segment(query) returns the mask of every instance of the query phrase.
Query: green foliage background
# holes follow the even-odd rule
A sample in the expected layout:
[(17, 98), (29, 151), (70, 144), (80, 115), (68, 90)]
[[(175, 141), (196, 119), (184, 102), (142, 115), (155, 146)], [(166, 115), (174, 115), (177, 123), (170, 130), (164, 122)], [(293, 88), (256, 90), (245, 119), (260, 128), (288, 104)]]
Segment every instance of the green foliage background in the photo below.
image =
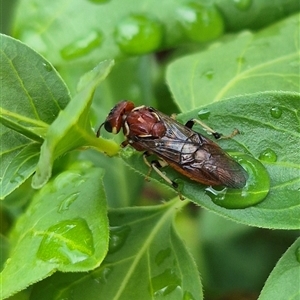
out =
[[(300, 201), (299, 108), (300, 76), (299, 0), (248, 0), (182, 1), (178, 0), (110, 1), (103, 0), (69, 1), (22, 0), (8, 3), (3, 0), (0, 4), (2, 9), (0, 67), (1, 90), (0, 97), (1, 180), (0, 185), (1, 207), (1, 299), (204, 299), (239, 299), (246, 296), (250, 299), (287, 299), (300, 297), (299, 275), (300, 271)], [(257, 188), (248, 192), (250, 198), (268, 186), (268, 196), (260, 203), (245, 208), (229, 209), (215, 204), (203, 186), (190, 181), (169, 168), (164, 170), (170, 178), (178, 180), (185, 200), (181, 201), (173, 190), (158, 176), (152, 173), (150, 183), (143, 180), (148, 171), (139, 153), (129, 148), (120, 149), (119, 144), (123, 139), (122, 134), (112, 137), (103, 131), (100, 139), (95, 138), (95, 132), (113, 106), (122, 99), (130, 99), (137, 105), (143, 104), (155, 107), (167, 114), (178, 113), (177, 118), (182, 123), (199, 115), (211, 127), (227, 135), (236, 127), (242, 133), (233, 139), (220, 141), (220, 146), (229, 151), (242, 153), (261, 163), (268, 177), (257, 174)], [(234, 201), (243, 201), (243, 197), (234, 195)]]

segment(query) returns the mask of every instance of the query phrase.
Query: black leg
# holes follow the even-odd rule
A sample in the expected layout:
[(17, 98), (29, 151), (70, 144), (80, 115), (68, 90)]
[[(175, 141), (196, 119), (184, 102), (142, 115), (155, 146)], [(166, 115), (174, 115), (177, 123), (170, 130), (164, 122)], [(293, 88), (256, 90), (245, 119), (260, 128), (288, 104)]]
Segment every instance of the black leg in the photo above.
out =
[(185, 125), (187, 127), (191, 129), (192, 129), (195, 124), (196, 123), (200, 125), (204, 130), (213, 135), (215, 139), (226, 139), (231, 138), (240, 132), (236, 129), (232, 132), (232, 134), (228, 136), (224, 136), (223, 134), (218, 132), (214, 130), (208, 126), (203, 122), (199, 120), (195, 119), (190, 119), (192, 120), (187, 121)]

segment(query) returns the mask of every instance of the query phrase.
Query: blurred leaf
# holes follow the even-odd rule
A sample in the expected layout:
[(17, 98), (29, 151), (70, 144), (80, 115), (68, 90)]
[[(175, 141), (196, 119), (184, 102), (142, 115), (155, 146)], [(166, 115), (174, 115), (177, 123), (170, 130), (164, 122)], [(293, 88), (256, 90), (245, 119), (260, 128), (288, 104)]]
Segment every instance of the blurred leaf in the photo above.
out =
[(5, 35), (0, 35), (1, 45), (0, 57), (1, 65), (0, 71), (1, 85), (0, 101), (1, 105), (0, 114), (1, 138), (1, 165), (0, 200), (9, 194), (24, 182), (34, 171), (38, 157), (40, 145), (36, 142), (41, 142), (46, 132), (49, 125), (53, 122), (59, 111), (65, 107), (70, 99), (68, 91), (60, 77), (51, 64), (23, 43)]
[[(299, 172), (300, 167), (299, 154), (299, 120), (297, 115), (299, 104), (299, 94), (279, 92), (269, 92), (237, 97), (210, 105), (206, 107), (209, 112), (209, 116), (205, 122), (211, 127), (225, 134), (230, 134), (233, 128), (237, 128), (243, 133), (229, 140), (222, 140), (218, 143), (224, 149), (236, 152), (248, 153), (254, 158), (261, 161), (268, 173), (271, 181), (270, 189), (266, 198), (257, 205), (242, 209), (226, 209), (213, 203), (210, 194), (205, 191), (205, 187), (182, 176), (170, 168), (165, 170), (169, 178), (183, 183), (181, 191), (183, 195), (194, 202), (230, 219), (244, 224), (266, 228), (289, 229), (300, 229), (299, 218), (300, 211), (299, 198), (300, 179)], [(125, 149), (122, 153), (123, 158), (128, 165), (144, 175), (148, 174), (148, 167), (142, 163), (142, 157), (130, 149)], [(197, 116), (199, 109), (191, 112), (177, 116), (183, 124), (188, 120)], [(270, 149), (274, 156), (271, 160), (263, 155), (266, 149)], [(275, 106), (281, 112), (280, 116), (272, 117), (272, 111)], [(163, 183), (167, 184), (153, 171), (150, 176)], [(245, 201), (242, 195), (238, 195), (236, 200)], [(254, 194), (260, 190), (254, 190), (250, 192)], [(257, 180), (262, 180), (258, 174)], [(246, 196), (251, 196), (247, 190)], [(194, 130), (199, 131), (196, 125)], [(243, 104), (247, 102), (247, 107)]]
[[(120, 50), (115, 39), (115, 32), (117, 27), (125, 18), (134, 14), (140, 14), (155, 19), (159, 24), (163, 24), (164, 28), (164, 44), (170, 44), (170, 40), (174, 40), (174, 35), (167, 34), (175, 25), (177, 19), (171, 18), (175, 1), (171, 0), (158, 4), (156, 0), (146, 1), (127, 1), (123, 3), (112, 1), (96, 4), (91, 1), (80, 2), (75, 6), (67, 1), (52, 1), (50, 6), (45, 0), (35, 4), (32, 0), (21, 1), (18, 9), (14, 31), (14, 35), (32, 46), (40, 52), (44, 54), (56, 65), (68, 65), (72, 60), (93, 64), (100, 60), (118, 57), (124, 55)], [(52, 39), (55, 35), (55, 41)]]
[(300, 297), (299, 281), (300, 267), (300, 239), (298, 238), (295, 242), (286, 252), (278, 262), (274, 269), (271, 273), (259, 297), (259, 300), (280, 299), (296, 299)]
[(256, 34), (249, 33), (243, 33), (238, 37), (229, 42), (213, 46), (206, 51), (181, 58), (177, 60), (169, 66), (167, 73), (167, 80), (176, 102), (182, 112), (186, 112), (198, 107), (230, 97), (244, 94), (270, 90), (285, 91), (294, 91), (299, 92), (299, 69), (300, 65), (299, 36), (299, 15), (295, 15)]
[(266, 0), (262, 1), (256, 0), (245, 0), (241, 1), (223, 0), (216, 0), (215, 2), (217, 7), (218, 7), (224, 17), (227, 30), (233, 30), (237, 31), (243, 28), (254, 29), (256, 30), (265, 26), (272, 23), (276, 22), (284, 17), (297, 12), (300, 10), (300, 5), (299, 1), (295, 0)]
[[(140, 15), (147, 18), (154, 19), (163, 27), (163, 39), (159, 49), (170, 48), (188, 40), (186, 36), (179, 25), (180, 19), (178, 11), (183, 4), (182, 1), (176, 0), (161, 1), (153, 0), (119, 2), (113, 1), (98, 2), (94, 1), (83, 1), (74, 6), (71, 2), (59, 0), (49, 2), (45, 0), (37, 2), (33, 0), (21, 0), (18, 6), (14, 26), (13, 35), (30, 45), (49, 59), (55, 66), (70, 65), (75, 59), (77, 63), (94, 65), (100, 60), (125, 56), (126, 54), (122, 52), (116, 42), (115, 34), (116, 30), (124, 20), (133, 15)], [(200, 1), (200, 5), (212, 7), (217, 12), (215, 2), (221, 12), (225, 22), (229, 28), (238, 29), (263, 26), (284, 16), (299, 10), (298, 0), (277, 0), (276, 4), (270, 1), (256, 1)], [(212, 21), (208, 13), (203, 12), (203, 21), (206, 28)], [(140, 44), (140, 48), (144, 48), (143, 39)], [(128, 32), (128, 37), (133, 32)]]
[(99, 265), (105, 256), (108, 248), (108, 225), (105, 196), (102, 183), (103, 171), (95, 168), (71, 169), (62, 173), (44, 187), (35, 197), (25, 213), (17, 222), (12, 234), (14, 245), (0, 278), (2, 285), (1, 297), (5, 298), (50, 275), (58, 270), (66, 272), (81, 272), (93, 269)]
[[(8, 258), (9, 246), (9, 241), (1, 232), (0, 237), (0, 254), (1, 252), (0, 261), (0, 269), (2, 270), (6, 259)], [(2, 210), (1, 212), (1, 222), (3, 222), (2, 219), (3, 219)]]
[(79, 92), (70, 103), (65, 110), (61, 111), (58, 116), (48, 129), (46, 137), (41, 149), (41, 153), (35, 174), (33, 178), (32, 185), (35, 188), (39, 188), (43, 186), (51, 176), (53, 161), (58, 157), (68, 151), (81, 146), (94, 146), (107, 153), (108, 154), (117, 154), (118, 146), (102, 139), (97, 139), (94, 132), (91, 128), (89, 117), (89, 113), (93, 95), (95, 90), (99, 83), (105, 79), (114, 64), (112, 60), (108, 60), (100, 63), (98, 66), (88, 73), (84, 75), (79, 83)]
[[(263, 284), (280, 257), (299, 235), (298, 231), (269, 230), (246, 226), (229, 220), (219, 216), (207, 210), (201, 211), (201, 217), (197, 228), (199, 237), (201, 237), (201, 247), (203, 255), (203, 263), (206, 274), (200, 269), (203, 280), (204, 290), (209, 293), (216, 294), (215, 286), (218, 286), (218, 294), (228, 293), (230, 291), (251, 291), (257, 293), (262, 289)], [(243, 299), (243, 297), (237, 298), (232, 299)], [(207, 293), (205, 297), (210, 297)]]
[(77, 274), (57, 274), (35, 286), (32, 299), (54, 299), (58, 294), (62, 298), (68, 298), (71, 294), (74, 299), (165, 299), (202, 299), (202, 289), (197, 270), (195, 264), (177, 235), (172, 225), (174, 213), (187, 203), (175, 200), (163, 205), (153, 207), (117, 209), (110, 212), (109, 216), (111, 229), (110, 234), (110, 243), (109, 252), (102, 265), (97, 269), (85, 275)]
[(83, 151), (80, 155), (80, 159), (85, 159), (93, 162), (94, 165), (101, 168), (105, 170), (105, 175), (103, 179), (107, 200), (107, 204), (109, 208), (115, 208), (126, 207), (136, 205), (138, 200), (140, 199), (141, 193), (145, 179), (135, 172), (126, 166), (122, 160), (118, 157), (108, 157), (103, 155), (98, 152), (94, 151)]

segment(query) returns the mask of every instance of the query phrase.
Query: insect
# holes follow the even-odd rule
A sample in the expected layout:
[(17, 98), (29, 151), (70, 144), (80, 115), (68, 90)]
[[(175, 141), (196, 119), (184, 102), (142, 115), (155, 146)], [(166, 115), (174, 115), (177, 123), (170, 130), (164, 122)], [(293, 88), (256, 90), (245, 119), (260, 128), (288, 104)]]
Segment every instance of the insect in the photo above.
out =
[[(214, 186), (223, 186), (231, 188), (241, 188), (246, 185), (247, 174), (240, 164), (239, 164), (224, 151), (216, 143), (192, 129), (193, 125), (198, 121), (194, 119), (190, 120), (184, 125), (170, 117), (151, 107), (143, 106), (135, 107), (133, 102), (124, 100), (115, 105), (97, 131), (98, 136), (103, 125), (107, 132), (118, 134), (122, 128), (126, 139), (122, 144), (123, 147), (130, 145), (138, 151), (144, 151), (143, 157), (146, 164), (150, 167), (149, 171), (153, 169), (172, 186), (177, 190), (178, 184), (174, 181), (168, 178), (159, 168), (168, 165), (183, 175), (194, 181), (205, 185)], [(221, 138), (221, 134), (214, 131), (208, 127), (201, 124), (217, 138)], [(160, 159), (149, 162), (146, 157), (154, 153)]]

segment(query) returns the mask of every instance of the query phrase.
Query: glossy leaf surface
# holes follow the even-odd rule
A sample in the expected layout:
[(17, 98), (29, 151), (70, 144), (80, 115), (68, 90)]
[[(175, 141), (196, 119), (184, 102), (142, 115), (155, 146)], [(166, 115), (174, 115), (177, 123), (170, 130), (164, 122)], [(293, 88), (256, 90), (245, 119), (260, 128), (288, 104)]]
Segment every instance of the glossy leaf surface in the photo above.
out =
[(274, 269), (271, 273), (258, 299), (260, 300), (275, 299), (296, 299), (300, 297), (299, 283), (300, 265), (300, 239), (298, 238), (295, 242), (286, 252), (278, 262)]
[[(116, 31), (129, 18), (138, 15), (150, 20), (154, 19), (157, 26), (162, 27), (162, 31), (154, 39), (163, 34), (162, 42), (155, 50), (173, 47), (179, 44), (189, 41), (180, 24), (186, 21), (180, 12), (186, 4), (177, 0), (159, 1), (155, 0), (122, 2), (116, 1), (83, 1), (74, 6), (72, 2), (59, 0), (51, 1), (51, 6), (47, 0), (36, 2), (32, 0), (22, 0), (18, 8), (13, 34), (47, 57), (50, 61), (59, 66), (68, 65), (74, 61), (95, 64), (100, 60), (125, 56), (127, 53), (121, 51), (117, 43)], [(299, 11), (299, 4), (297, 0), (278, 0), (275, 5), (269, 0), (267, 1), (198, 1), (203, 8), (202, 20), (204, 29), (214, 21), (214, 13), (211, 17), (210, 11), (212, 10), (220, 15), (220, 22), (236, 30), (254, 27), (259, 28), (290, 14)], [(134, 26), (126, 28), (128, 40), (132, 40), (132, 35), (139, 37), (139, 51), (144, 48), (145, 37), (150, 31)], [(208, 37), (214, 38), (214, 25), (210, 33)], [(137, 41), (133, 38), (135, 45)]]
[(36, 286), (33, 292), (33, 299), (39, 299), (43, 295), (47, 295), (45, 300), (55, 298), (58, 294), (62, 298), (72, 295), (73, 299), (91, 298), (96, 299), (197, 299), (202, 299), (202, 289), (196, 267), (193, 260), (185, 248), (174, 229), (172, 223), (174, 215), (178, 209), (186, 203), (175, 200), (163, 205), (152, 207), (119, 209), (113, 210), (109, 213), (110, 227), (110, 239), (109, 252), (102, 265), (98, 268), (85, 275), (77, 274), (68, 274), (63, 278), (65, 284), (61, 285), (62, 274), (57, 274)]
[(26, 212), (18, 221), (12, 234), (14, 243), (13, 248), (0, 276), (2, 285), (1, 296), (4, 298), (46, 277), (59, 270), (65, 272), (81, 272), (90, 270), (98, 266), (105, 256), (108, 248), (108, 223), (104, 191), (102, 183), (103, 171), (93, 168), (79, 170), (75, 168), (62, 173), (38, 192)]
[(225, 43), (221, 43), (212, 46), (206, 51), (180, 58), (169, 66), (167, 74), (167, 80), (178, 106), (183, 113), (204, 105), (238, 95), (270, 90), (283, 91), (292, 91), (299, 92), (299, 57), (300, 53), (299, 44), (299, 15), (296, 15), (263, 30), (257, 34), (246, 32)]
[[(268, 228), (300, 229), (299, 218), (300, 211), (299, 196), (300, 179), (299, 174), (300, 165), (299, 156), (299, 107), (300, 99), (299, 94), (275, 92), (269, 92), (237, 97), (211, 105), (206, 106), (209, 115), (205, 121), (209, 126), (226, 135), (231, 133), (234, 128), (238, 128), (242, 133), (229, 140), (220, 140), (219, 145), (227, 151), (245, 153), (262, 163), (270, 178), (270, 189), (265, 199), (257, 205), (242, 209), (227, 209), (214, 204), (211, 199), (210, 193), (205, 191), (206, 187), (192, 181), (169, 168), (165, 170), (170, 178), (179, 182), (182, 194), (196, 203), (231, 219), (245, 224)], [(129, 165), (147, 175), (148, 167), (142, 165), (142, 157), (129, 149), (124, 151), (123, 157)], [(188, 120), (197, 116), (199, 109), (188, 113), (179, 115), (178, 118), (183, 124)], [(244, 197), (248, 196), (246, 190), (236, 197), (242, 202)], [(280, 109), (281, 113), (280, 117), (273, 114), (273, 107)], [(265, 155), (265, 150), (273, 152), (272, 159)], [(166, 184), (158, 175), (152, 172), (153, 177)], [(200, 127), (195, 126), (195, 130), (205, 135)], [(258, 181), (265, 180), (258, 174)], [(253, 189), (253, 193), (260, 192)]]

